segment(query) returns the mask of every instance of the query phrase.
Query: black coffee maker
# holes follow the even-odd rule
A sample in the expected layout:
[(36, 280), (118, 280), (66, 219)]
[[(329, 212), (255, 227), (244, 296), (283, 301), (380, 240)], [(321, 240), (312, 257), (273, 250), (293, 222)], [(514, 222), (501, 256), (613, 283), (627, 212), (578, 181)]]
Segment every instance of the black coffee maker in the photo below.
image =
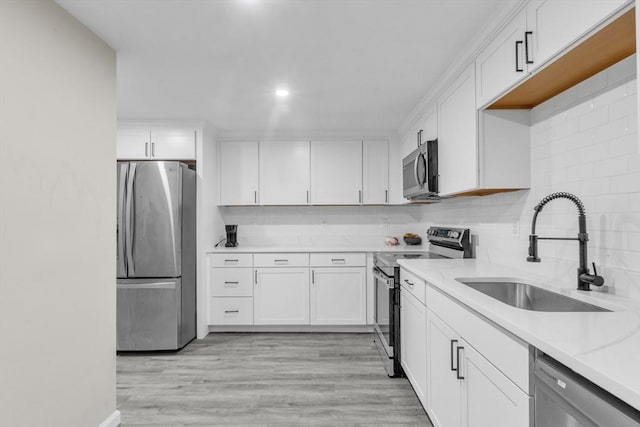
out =
[(226, 225), (225, 227), (227, 235), (225, 246), (226, 247), (235, 247), (238, 245), (237, 240), (237, 225)]

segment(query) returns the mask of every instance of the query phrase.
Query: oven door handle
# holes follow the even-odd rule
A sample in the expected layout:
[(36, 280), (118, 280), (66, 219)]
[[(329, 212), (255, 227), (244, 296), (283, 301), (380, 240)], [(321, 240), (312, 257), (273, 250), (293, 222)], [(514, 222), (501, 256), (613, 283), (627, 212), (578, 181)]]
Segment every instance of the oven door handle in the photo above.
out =
[(376, 269), (373, 269), (373, 274), (375, 278), (382, 281), (386, 283), (388, 288), (390, 289), (394, 289), (394, 282), (392, 278), (389, 278), (382, 274)]

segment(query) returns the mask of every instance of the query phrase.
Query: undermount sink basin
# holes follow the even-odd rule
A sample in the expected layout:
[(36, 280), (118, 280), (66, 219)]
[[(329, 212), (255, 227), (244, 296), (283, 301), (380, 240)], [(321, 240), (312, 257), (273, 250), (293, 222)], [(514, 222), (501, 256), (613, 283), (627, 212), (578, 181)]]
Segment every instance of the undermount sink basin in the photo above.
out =
[(609, 312), (610, 310), (541, 288), (527, 284), (508, 281), (483, 281), (456, 279), (461, 283), (504, 303), (517, 308), (527, 310), (545, 312)]

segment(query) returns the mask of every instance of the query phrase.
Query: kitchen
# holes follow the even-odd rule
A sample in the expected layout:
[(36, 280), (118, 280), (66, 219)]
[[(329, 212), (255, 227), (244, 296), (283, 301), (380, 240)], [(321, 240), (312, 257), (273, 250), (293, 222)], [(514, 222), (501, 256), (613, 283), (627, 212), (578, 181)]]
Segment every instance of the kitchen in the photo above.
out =
[[(481, 154), (453, 157), (447, 151), (446, 132), (469, 132), (469, 128), (452, 126), (446, 121), (447, 103), (442, 100), (452, 99), (464, 102), (449, 90), (457, 80), (467, 85), (482, 80), (481, 68), (476, 66), (474, 79), (463, 78), (473, 60), (477, 63), (487, 56), (476, 56), (492, 40), (498, 40), (491, 45), (501, 46), (499, 41), (502, 34), (512, 34), (511, 25), (524, 16), (528, 18), (524, 5), (513, 1), (510, 8), (504, 8), (492, 15), (495, 21), (495, 27), (480, 25), (468, 29), (467, 40), (450, 41), (460, 43), (458, 51), (452, 52), (437, 75), (438, 80), (416, 95), (410, 105), (403, 108), (403, 114), (395, 118), (396, 126), (386, 133), (382, 131), (365, 133), (336, 127), (324, 126), (325, 132), (301, 128), (288, 132), (286, 140), (324, 140), (360, 140), (363, 148), (367, 141), (387, 140), (388, 146), (388, 202), (361, 207), (360, 197), (344, 206), (336, 206), (332, 203), (323, 203), (331, 206), (317, 206), (304, 200), (293, 206), (268, 206), (263, 202), (251, 207), (248, 202), (240, 206), (220, 203), (220, 191), (224, 190), (219, 183), (217, 154), (225, 142), (255, 141), (258, 145), (263, 140), (284, 138), (283, 134), (265, 135), (260, 131), (269, 127), (269, 120), (283, 120), (287, 113), (287, 105), (281, 103), (276, 118), (263, 114), (262, 129), (249, 129), (244, 132), (231, 132), (234, 128), (215, 130), (216, 123), (202, 123), (179, 119), (177, 115), (158, 112), (150, 117), (141, 109), (143, 104), (129, 103), (130, 109), (125, 115), (119, 113), (121, 124), (137, 126), (143, 123), (149, 127), (172, 124), (165, 121), (150, 120), (164, 117), (172, 119), (173, 124), (189, 125), (200, 130), (195, 146), (195, 161), (202, 180), (198, 190), (199, 210), (207, 220), (198, 223), (198, 252), (199, 256), (198, 281), (198, 297), (198, 338), (203, 339), (211, 329), (221, 328), (210, 320), (209, 262), (217, 254), (229, 253), (212, 247), (223, 236), (225, 224), (237, 224), (239, 244), (237, 253), (252, 253), (253, 264), (245, 268), (256, 270), (266, 268), (256, 264), (256, 255), (272, 253), (266, 247), (276, 247), (285, 252), (292, 248), (307, 254), (320, 253), (350, 253), (354, 251), (368, 255), (372, 248), (383, 247), (384, 237), (388, 235), (400, 237), (407, 231), (418, 233), (426, 241), (426, 231), (432, 226), (468, 228), (473, 236), (475, 258), (481, 262), (514, 267), (533, 282), (533, 277), (544, 276), (553, 288), (575, 288), (578, 251), (576, 242), (539, 242), (540, 263), (526, 263), (529, 230), (533, 217), (533, 207), (546, 196), (557, 191), (566, 191), (578, 195), (584, 204), (587, 214), (587, 230), (589, 234), (589, 263), (595, 262), (598, 274), (605, 278), (606, 293), (595, 291), (588, 299), (601, 301), (601, 305), (621, 305), (615, 298), (623, 298), (626, 304), (633, 305), (638, 299), (637, 286), (639, 282), (637, 237), (640, 202), (640, 164), (637, 139), (636, 56), (629, 56), (572, 86), (533, 108), (530, 113), (529, 152), (530, 184), (519, 186), (528, 190), (489, 194), (505, 185), (488, 187), (477, 178), (483, 168), (491, 170), (501, 167), (497, 158), (485, 159)], [(86, 390), (88, 377), (70, 381), (63, 387), (66, 398), (49, 402), (60, 406), (62, 414), (50, 415), (54, 425), (98, 425), (116, 410), (115, 397), (115, 358), (107, 355), (115, 351), (115, 295), (105, 285), (99, 289), (102, 294), (86, 290), (77, 295), (64, 295), (68, 300), (56, 296), (49, 288), (36, 288), (42, 295), (34, 295), (34, 288), (3, 287), (3, 301), (10, 303), (3, 312), (16, 315), (22, 312), (28, 314), (28, 328), (21, 335), (28, 335), (31, 339), (47, 330), (46, 323), (53, 325), (46, 337), (46, 346), (52, 349), (48, 362), (36, 371), (28, 365), (30, 360), (37, 365), (42, 364), (42, 358), (25, 359), (7, 355), (7, 362), (20, 368), (15, 371), (30, 372), (24, 384), (16, 374), (7, 373), (9, 388), (14, 390), (13, 396), (2, 393), (2, 406), (8, 408), (24, 408), (27, 402), (19, 397), (24, 395), (21, 391), (25, 387), (39, 390), (49, 396), (57, 394), (51, 385), (44, 387), (40, 378), (51, 378), (53, 370), (60, 375), (69, 374), (71, 367), (57, 355), (80, 335), (91, 341), (92, 353), (81, 345), (73, 346), (79, 358), (94, 360), (91, 365), (76, 360), (82, 372), (101, 370), (112, 372), (99, 378), (102, 393), (95, 394), (99, 401), (84, 405), (90, 413), (72, 418), (66, 402), (79, 400), (69, 389)], [(104, 189), (116, 184), (112, 177), (106, 177), (113, 172), (106, 162), (115, 163), (115, 147), (103, 147), (104, 152), (98, 152), (95, 144), (89, 147), (78, 145), (75, 155), (85, 159), (101, 158), (83, 165), (71, 164), (68, 154), (55, 152), (51, 146), (43, 147), (36, 129), (29, 123), (29, 114), (23, 113), (22, 120), (7, 124), (8, 134), (17, 140), (33, 141), (33, 146), (39, 148), (37, 153), (30, 152), (28, 147), (16, 147), (3, 143), (3, 152), (12, 164), (22, 164), (36, 176), (49, 176), (42, 171), (52, 170), (52, 182), (64, 186), (51, 189), (47, 180), (24, 180), (24, 185), (42, 192), (42, 200), (34, 198), (28, 206), (42, 215), (52, 210), (64, 213), (66, 217), (77, 218), (78, 213), (70, 212), (57, 205), (51, 194), (73, 198), (74, 192), (58, 194), (55, 189), (71, 187), (83, 177), (95, 175), (95, 187), (77, 192), (74, 197), (84, 197), (95, 192), (95, 212), (91, 203), (81, 203), (82, 218), (101, 218), (99, 231), (83, 230), (87, 247), (96, 248), (94, 255), (99, 253), (95, 240), (102, 242), (103, 258), (116, 252), (114, 243), (105, 237), (115, 234), (109, 220), (112, 206), (116, 206), (115, 195)], [(456, 197), (429, 204), (408, 204), (401, 195), (402, 181), (400, 171), (402, 159), (416, 147), (416, 134), (422, 129), (423, 142), (438, 137), (440, 182), (442, 195), (473, 191), (484, 192), (485, 196)], [(29, 226), (2, 229), (3, 240), (10, 242), (11, 248), (3, 247), (4, 258), (23, 266), (27, 252), (32, 257), (38, 253), (45, 263), (61, 260), (63, 255), (49, 247), (43, 248), (34, 243), (44, 236), (50, 236), (57, 231), (52, 229), (69, 225), (61, 218), (59, 225), (51, 222), (50, 217), (44, 217), (34, 223), (51, 225), (34, 227), (32, 220)], [(563, 201), (556, 201), (548, 205), (538, 219), (537, 228), (541, 236), (575, 237), (577, 230), (575, 206)], [(43, 70), (55, 73), (57, 69), (50, 69), (51, 62), (35, 63), (39, 66), (28, 67), (31, 73), (25, 73), (25, 69), (15, 70), (14, 84), (23, 83), (21, 95), (6, 99), (20, 100), (19, 105), (39, 99), (38, 92), (50, 91), (53, 99), (61, 93), (39, 85), (33, 87), (27, 78), (31, 77), (37, 81), (48, 81)], [(47, 23), (49, 18), (70, 25), (61, 11), (53, 6), (36, 6), (32, 4), (18, 18), (23, 19), (31, 13), (38, 17), (37, 26), (58, 33), (64, 25)], [(473, 111), (486, 105), (519, 81), (502, 86), (490, 86), (495, 82), (487, 81), (488, 93), (480, 93), (473, 97)], [(516, 67), (529, 65), (524, 44), (531, 43), (531, 36), (522, 34), (513, 41), (509, 40), (501, 44), (512, 54), (515, 45), (517, 50)], [(59, 128), (50, 112), (56, 104), (52, 102), (36, 104), (44, 110), (32, 110), (30, 114), (42, 113), (42, 128), (53, 129)], [(99, 267), (99, 263), (90, 259), (92, 254), (85, 253), (85, 265), (77, 265), (79, 269), (93, 267), (93, 273), (100, 271), (104, 280), (116, 274), (106, 266)], [(42, 425), (36, 418), (25, 418), (26, 411), (16, 409), (15, 416), (9, 411), (9, 425)], [(27, 343), (13, 332), (7, 331), (12, 348), (28, 353), (37, 353), (32, 343)], [(100, 133), (102, 140), (116, 140), (114, 117), (113, 127), (93, 128), (83, 127), (85, 138), (93, 132)], [(88, 98), (104, 96), (107, 110), (115, 111), (115, 99), (109, 98), (109, 86), (103, 92), (94, 87)], [(93, 39), (79, 29), (83, 37), (91, 39), (79, 48), (89, 51), (102, 51), (106, 49), (97, 38)], [(27, 219), (12, 210), (3, 210), (3, 216), (8, 215), (3, 224), (13, 223), (22, 224)], [(573, 368), (596, 383), (602, 379), (588, 370), (589, 361)], [(46, 164), (49, 158), (59, 159), (73, 174), (59, 174), (55, 166)], [(87, 329), (78, 331), (77, 319), (72, 318), (74, 312), (94, 321), (88, 322)], [(16, 283), (26, 283), (11, 266), (11, 262), (5, 265), (10, 279)], [(92, 64), (103, 66), (115, 75), (113, 60), (100, 58)], [(473, 134), (471, 146), (454, 148), (460, 153), (475, 149), (476, 127), (475, 123), (471, 128)], [(2, 182), (15, 182), (18, 176), (15, 168), (8, 168)], [(119, 98), (124, 88), (133, 90), (132, 82), (119, 75)], [(449, 286), (448, 291), (455, 293), (473, 309), (481, 313), (484, 308), (471, 305), (459, 289), (453, 291)], [(626, 2), (613, 2), (612, 9), (614, 14), (629, 6)], [(46, 294), (46, 300), (56, 303), (58, 309), (53, 311), (39, 302)], [(54, 265), (48, 265), (48, 273), (62, 280), (63, 276)], [(406, 268), (420, 271), (420, 262), (406, 261)], [(21, 228), (28, 229), (31, 240), (14, 234)], [(46, 55), (33, 55), (29, 61), (46, 61), (52, 58)], [(201, 119), (187, 107), (184, 119)], [(46, 271), (36, 270), (32, 274), (42, 274), (30, 280), (44, 281)], [(90, 64), (76, 72), (97, 73)], [(629, 395), (625, 395), (623, 389), (612, 389), (620, 398), (620, 392), (629, 404)], [(153, 95), (154, 88), (148, 87), (145, 95), (157, 103)], [(26, 37), (20, 47), (26, 52), (31, 48)], [(127, 66), (127, 56), (123, 55), (117, 58), (123, 67)], [(365, 258), (356, 268), (369, 267), (369, 259)], [(11, 51), (20, 59), (23, 54), (13, 45)], [(537, 73), (535, 61), (539, 58), (534, 54), (531, 74)], [(64, 236), (54, 234), (51, 241), (64, 241)], [(10, 200), (21, 200), (20, 195), (9, 192)], [(69, 34), (63, 31), (60, 37), (70, 44)], [(362, 128), (376, 129), (375, 123), (366, 123)], [(326, 267), (317, 264), (301, 267), (306, 269)], [(6, 117), (16, 117), (15, 109), (7, 112)], [(512, 55), (507, 60), (510, 71), (514, 60)], [(263, 196), (262, 191), (258, 195), (250, 194), (254, 201)], [(62, 6), (72, 9), (71, 2), (61, 2)], [(451, 108), (461, 115), (469, 110)], [(38, 13), (38, 7), (45, 7), (47, 14)], [(70, 117), (57, 118), (67, 123), (72, 122)], [(292, 87), (291, 100), (299, 96)], [(453, 159), (461, 161), (460, 165), (448, 163)], [(487, 318), (496, 323), (489, 313), (482, 313)], [(18, 29), (6, 22), (4, 28)], [(441, 95), (452, 93), (454, 98), (446, 98)], [(367, 321), (359, 325), (365, 328), (371, 324)], [(520, 161), (522, 157), (513, 157), (510, 161)], [(62, 333), (67, 328), (77, 333)], [(601, 18), (605, 20), (610, 13), (604, 13)], [(114, 19), (125, 19), (116, 13)], [(87, 22), (83, 21), (93, 30), (101, 34)], [(533, 345), (542, 346), (540, 342), (534, 340)], [(488, 166), (491, 159), (498, 164)], [(528, 336), (521, 330), (522, 340)], [(77, 117), (72, 126), (79, 126)], [(69, 81), (62, 79), (64, 85), (70, 85)], [(627, 376), (635, 377), (632, 369)], [(71, 234), (77, 240), (83, 236)], [(95, 298), (103, 302), (88, 302)], [(489, 17), (488, 12), (484, 11), (482, 16)], [(501, 364), (488, 358), (496, 366)], [(562, 354), (556, 353), (555, 358), (561, 358)], [(9, 34), (3, 39), (12, 40)], [(105, 174), (98, 177), (98, 170)], [(503, 272), (496, 275), (505, 278)], [(569, 359), (561, 361), (569, 365)], [(64, 314), (58, 313), (62, 306)], [(56, 142), (65, 138), (54, 138)], [(22, 86), (16, 85), (15, 92)], [(367, 317), (371, 310), (365, 310)], [(611, 364), (622, 363), (614, 360)], [(468, 42), (474, 40), (475, 46)], [(372, 302), (367, 300), (368, 308)], [(352, 118), (345, 113), (346, 119)]]

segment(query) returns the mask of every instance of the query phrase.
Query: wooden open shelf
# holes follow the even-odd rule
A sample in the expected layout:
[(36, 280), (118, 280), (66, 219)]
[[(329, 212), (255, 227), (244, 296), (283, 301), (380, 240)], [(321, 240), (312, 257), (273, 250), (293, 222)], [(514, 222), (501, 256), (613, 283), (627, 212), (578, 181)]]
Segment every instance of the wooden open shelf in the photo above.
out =
[(557, 60), (535, 73), (521, 84), (489, 106), (488, 109), (530, 109), (594, 75), (636, 52), (635, 17), (635, 9), (633, 8), (607, 25), (561, 56)]

